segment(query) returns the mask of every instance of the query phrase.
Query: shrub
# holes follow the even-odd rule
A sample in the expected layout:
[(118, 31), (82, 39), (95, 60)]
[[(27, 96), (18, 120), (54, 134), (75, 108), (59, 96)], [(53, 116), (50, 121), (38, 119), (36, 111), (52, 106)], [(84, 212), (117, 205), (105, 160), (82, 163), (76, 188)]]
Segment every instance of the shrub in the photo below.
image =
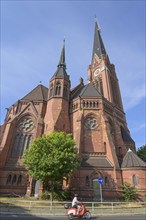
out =
[(45, 200), (51, 199), (50, 198), (50, 192), (48, 191), (44, 191), (42, 194), (41, 198)]
[(122, 193), (124, 197), (124, 200), (127, 202), (136, 200), (136, 189), (129, 184), (130, 183), (124, 182), (123, 186), (121, 188)]
[(144, 196), (144, 202), (146, 202), (146, 193)]

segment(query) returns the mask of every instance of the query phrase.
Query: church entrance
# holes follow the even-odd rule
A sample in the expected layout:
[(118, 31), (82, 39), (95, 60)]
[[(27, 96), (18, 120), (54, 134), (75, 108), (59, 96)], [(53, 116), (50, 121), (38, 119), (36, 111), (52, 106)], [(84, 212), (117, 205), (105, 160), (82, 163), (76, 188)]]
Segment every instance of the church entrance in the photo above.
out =
[(93, 200), (96, 201), (100, 201), (101, 198), (100, 193), (100, 184), (99, 184), (97, 179), (93, 179)]
[(37, 180), (35, 183), (34, 196), (37, 197), (38, 197), (39, 193), (40, 184), (40, 180)]

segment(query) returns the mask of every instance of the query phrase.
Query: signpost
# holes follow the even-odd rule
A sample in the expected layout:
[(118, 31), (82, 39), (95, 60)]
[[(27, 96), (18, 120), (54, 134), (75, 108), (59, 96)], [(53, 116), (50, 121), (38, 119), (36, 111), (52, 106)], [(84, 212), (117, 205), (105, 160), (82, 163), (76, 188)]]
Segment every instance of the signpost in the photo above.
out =
[(103, 178), (101, 177), (98, 178), (98, 182), (100, 185), (100, 190), (101, 200), (101, 204), (102, 202), (102, 190)]

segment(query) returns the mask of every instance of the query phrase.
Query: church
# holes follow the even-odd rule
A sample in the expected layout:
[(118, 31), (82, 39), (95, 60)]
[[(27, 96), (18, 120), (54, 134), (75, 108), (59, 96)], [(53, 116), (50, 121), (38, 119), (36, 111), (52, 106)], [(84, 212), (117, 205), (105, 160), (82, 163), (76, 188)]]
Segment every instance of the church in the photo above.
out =
[(78, 152), (82, 159), (79, 169), (71, 175), (69, 181), (66, 186), (71, 190), (72, 194), (78, 193), (81, 198), (93, 199), (98, 201), (100, 197), (100, 185), (97, 178), (102, 178), (102, 189), (103, 199), (121, 198), (121, 187), (124, 182), (128, 182), (137, 189), (137, 196), (142, 199), (146, 192), (146, 163), (139, 158), (136, 154), (136, 149), (134, 140), (130, 137), (130, 132), (128, 128), (123, 106), (118, 79), (114, 65), (110, 63), (110, 60), (105, 48), (97, 22), (95, 20), (95, 25), (91, 63), (88, 68), (88, 80), (86, 85), (81, 77), (77, 86), (71, 89), (70, 77), (67, 72), (65, 58), (65, 43), (64, 41), (57, 69), (50, 79), (48, 88), (40, 84), (22, 98), (16, 101), (7, 111), (4, 123), (0, 128), (0, 179), (0, 191), (1, 195), (8, 195), (13, 194), (34, 196), (39, 194), (41, 186), (40, 182), (28, 176), (27, 171), (24, 166), (22, 160), (24, 150), (29, 148), (32, 141), (36, 138), (55, 130), (72, 134), (78, 148)]

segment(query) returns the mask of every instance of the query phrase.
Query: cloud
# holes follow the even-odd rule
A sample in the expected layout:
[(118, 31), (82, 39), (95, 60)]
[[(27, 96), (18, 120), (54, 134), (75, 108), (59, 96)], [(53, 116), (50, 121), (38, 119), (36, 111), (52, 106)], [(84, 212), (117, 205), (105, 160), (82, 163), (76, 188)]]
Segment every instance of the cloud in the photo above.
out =
[(142, 123), (137, 126), (136, 126), (133, 128), (131, 130), (133, 134), (137, 132), (145, 129), (146, 127), (146, 123), (144, 123), (146, 122)]
[(144, 99), (146, 95), (145, 90), (145, 84), (144, 82), (138, 85), (135, 85), (135, 83), (131, 84), (130, 83), (128, 87), (128, 85), (124, 87), (124, 91), (123, 98), (124, 108), (126, 111), (136, 106)]

